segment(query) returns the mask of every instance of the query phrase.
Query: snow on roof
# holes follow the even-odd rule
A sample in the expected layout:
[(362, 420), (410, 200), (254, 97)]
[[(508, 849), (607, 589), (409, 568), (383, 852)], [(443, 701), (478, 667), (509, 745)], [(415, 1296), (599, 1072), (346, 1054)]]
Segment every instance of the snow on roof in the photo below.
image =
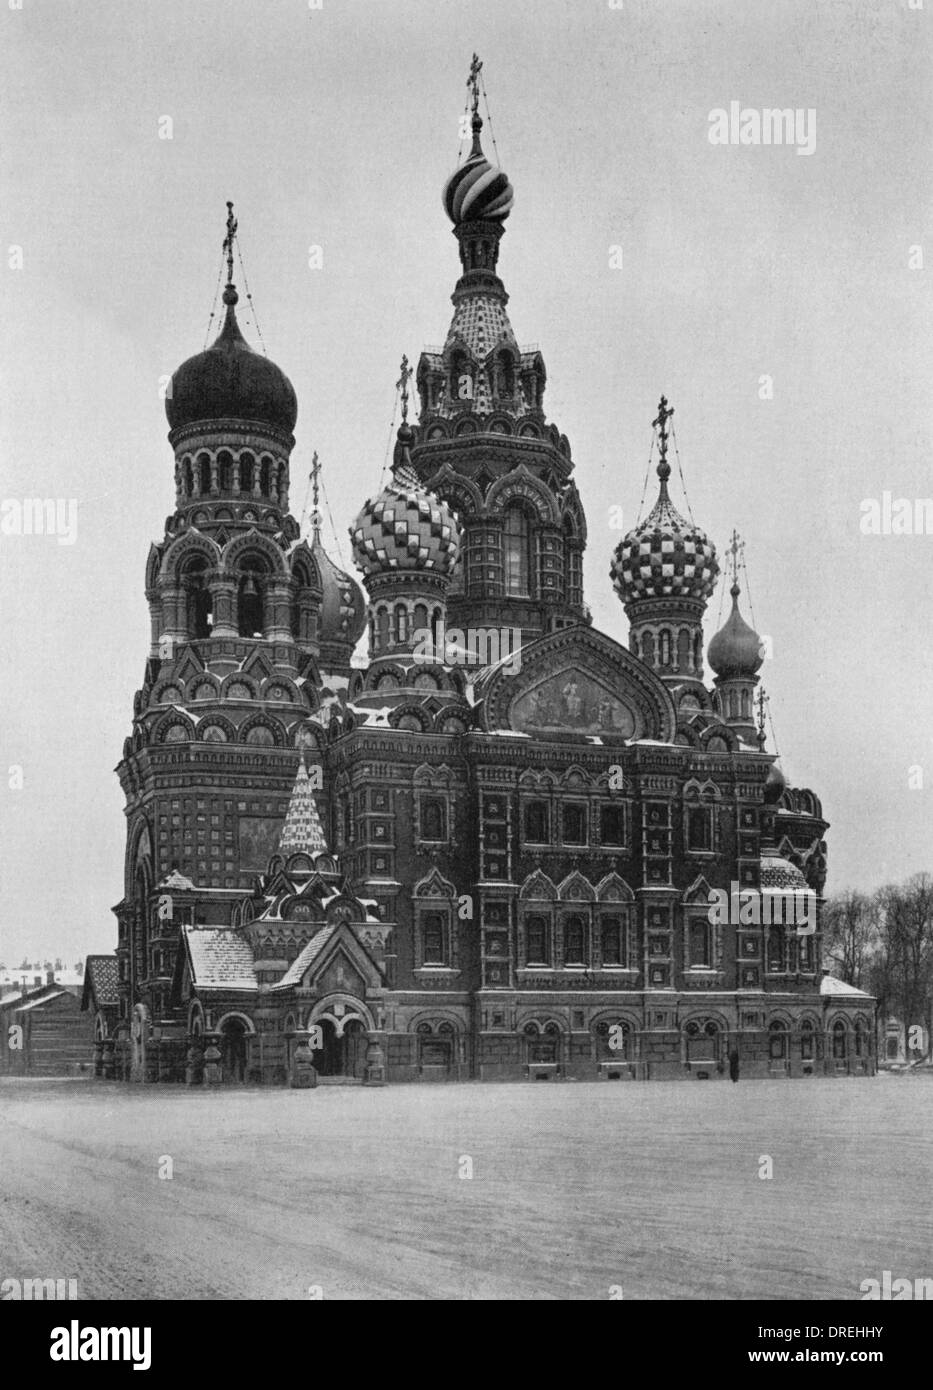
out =
[(831, 975), (825, 975), (820, 982), (820, 995), (825, 996), (852, 996), (867, 999), (874, 997), (864, 991), (858, 989)]
[(36, 997), (29, 1000), (14, 1011), (16, 1013), (30, 1011), (68, 993), (69, 992), (61, 988), (49, 993), (44, 992)]
[(257, 983), (253, 965), (253, 954), (248, 942), (232, 929), (213, 927), (187, 927), (183, 929), (188, 948), (194, 982), (200, 988), (244, 990), (257, 990)]
[(338, 929), (336, 923), (322, 928), (301, 951), (279, 982), (272, 986), (273, 990), (283, 989), (299, 983), (306, 970), (319, 955)]

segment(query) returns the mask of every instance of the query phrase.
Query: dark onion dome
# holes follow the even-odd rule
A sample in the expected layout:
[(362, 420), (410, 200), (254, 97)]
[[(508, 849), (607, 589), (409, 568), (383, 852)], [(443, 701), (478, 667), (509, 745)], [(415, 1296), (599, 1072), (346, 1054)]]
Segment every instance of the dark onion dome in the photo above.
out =
[(668, 497), (666, 479), (662, 476), (660, 496), (646, 519), (624, 537), (615, 550), (610, 569), (613, 586), (624, 603), (653, 598), (673, 596), (706, 599), (712, 594), (719, 571), (714, 545), (700, 528), (680, 515)]
[(186, 360), (173, 374), (170, 391), (165, 400), (166, 415), (172, 431), (194, 423), (225, 419), (253, 422), (270, 426), (287, 435), (293, 434), (297, 416), (297, 399), (291, 383), (279, 367), (250, 347), (240, 332), (234, 308), (239, 298), (233, 285), (227, 285), (222, 296), (227, 309), (223, 328), (210, 348)]
[(731, 589), (732, 610), (725, 624), (713, 637), (707, 649), (707, 661), (712, 670), (723, 679), (735, 677), (751, 677), (758, 671), (763, 661), (760, 637), (741, 615), (738, 604), (740, 589), (734, 582)]
[(764, 800), (766, 804), (773, 805), (779, 801), (786, 788), (786, 780), (778, 764), (774, 762), (771, 766), (764, 787)]
[(449, 573), (458, 555), (460, 538), (458, 525), (447, 505), (422, 486), (412, 465), (408, 450), (413, 434), (410, 426), (403, 424), (397, 432), (402, 452), (393, 469), (393, 479), (378, 496), (365, 502), (350, 531), (356, 562), (366, 576), (393, 570), (429, 570), (445, 575)]
[(456, 225), (467, 221), (492, 220), (504, 221), (510, 213), (514, 200), (514, 191), (506, 175), (485, 157), (480, 144), (481, 117), (475, 112), (472, 119), (473, 145), (469, 158), (451, 174), (444, 186), (443, 197), (444, 208), (451, 221)]
[(322, 544), (319, 529), (315, 527), (311, 550), (319, 570), (323, 591), (318, 623), (318, 637), (321, 644), (340, 642), (355, 647), (366, 626), (366, 603), (362, 590), (355, 580), (343, 572), (328, 556)]

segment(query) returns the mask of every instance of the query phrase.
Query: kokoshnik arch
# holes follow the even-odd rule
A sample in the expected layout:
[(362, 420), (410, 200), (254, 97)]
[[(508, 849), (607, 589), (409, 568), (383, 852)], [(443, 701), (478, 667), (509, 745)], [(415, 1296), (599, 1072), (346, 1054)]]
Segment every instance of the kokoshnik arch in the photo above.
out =
[[(92, 994), (100, 1073), (150, 1081), (287, 1081), (312, 1039), (320, 1073), (364, 1080), (717, 1077), (735, 1049), (747, 1076), (872, 1072), (873, 999), (822, 974), (820, 928), (802, 935), (778, 912), (749, 925), (710, 919), (710, 893), (823, 894), (827, 825), (814, 792), (788, 787), (754, 720), (762, 644), (739, 610), (738, 566), (733, 562), (732, 611), (703, 658), (703, 616), (720, 571), (713, 542), (669, 497), (669, 405), (663, 397), (656, 418), (658, 500), (616, 549), (610, 576), (630, 622), (629, 645), (593, 629), (581, 581), (587, 532), (568, 439), (545, 414), (546, 367), (540, 350), (518, 344), (497, 264), (514, 190), (482, 152), (477, 61), (473, 63), (472, 150), (443, 188), (461, 262), (446, 341), (401, 370), (402, 415), (389, 485), (364, 504), (350, 532), (367, 597), (322, 547), (316, 459), (310, 539), (288, 510), (297, 398), (286, 374), (246, 342), (237, 323), (233, 263), (236, 224), (229, 208), (224, 324), (215, 342), (176, 370), (166, 406), (175, 461), (175, 508), (145, 566), (152, 641), (118, 773), (126, 796), (127, 848), (115, 969)], [(481, 666), (443, 643), (425, 660), (425, 631), (519, 630), (521, 659)], [(417, 424), (407, 420), (411, 378), (419, 406)], [(350, 660), (368, 627), (368, 660)]]

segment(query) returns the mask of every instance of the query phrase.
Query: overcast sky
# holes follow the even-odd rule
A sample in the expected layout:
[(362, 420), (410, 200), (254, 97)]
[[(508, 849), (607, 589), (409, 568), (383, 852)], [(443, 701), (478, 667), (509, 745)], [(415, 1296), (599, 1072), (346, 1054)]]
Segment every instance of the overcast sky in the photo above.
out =
[[(906, 0), (623, 0), (321, 0), (131, 0), (23, 0), (22, 10), (1, 9), (3, 338), (0, 419), (4, 497), (77, 499), (77, 541), (0, 534), (3, 718), (0, 722), (0, 957), (112, 950), (124, 855), (123, 797), (114, 774), (148, 651), (144, 559), (173, 505), (173, 464), (158, 382), (203, 344), (219, 266), (226, 198), (235, 200), (243, 254), (267, 350), (293, 380), (299, 399), (292, 510), (300, 513), (311, 452), (319, 450), (344, 560), (349, 521), (380, 482), (401, 355), (445, 339), (459, 260), (439, 192), (456, 159), (470, 53), (480, 51), (500, 158), (517, 195), (499, 259), (518, 341), (540, 344), (548, 367), (547, 413), (570, 438), (590, 533), (584, 577), (596, 627), (624, 642), (628, 626), (608, 579), (614, 505), (635, 522), (658, 395), (670, 396), (692, 512), (723, 552), (734, 526), (745, 537), (755, 619), (774, 647), (763, 671), (786, 775), (818, 792), (830, 822), (828, 890), (869, 887), (933, 866), (933, 535), (861, 535), (859, 506), (866, 498), (931, 496), (931, 238), (932, 4), (918, 11)], [(809, 156), (792, 147), (711, 144), (710, 112), (733, 103), (808, 111)], [(309, 246), (323, 248), (323, 268), (309, 268)], [(707, 639), (716, 627), (718, 592), (708, 612)]]

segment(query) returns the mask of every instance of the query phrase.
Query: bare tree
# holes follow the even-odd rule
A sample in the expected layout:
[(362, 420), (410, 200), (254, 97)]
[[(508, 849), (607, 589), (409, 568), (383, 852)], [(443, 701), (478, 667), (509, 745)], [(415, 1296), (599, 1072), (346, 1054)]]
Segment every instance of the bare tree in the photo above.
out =
[(834, 975), (856, 988), (862, 988), (864, 975), (878, 945), (881, 914), (878, 894), (868, 895), (855, 890), (850, 890), (826, 900), (822, 914), (822, 927), (824, 956), (832, 965)]
[(877, 966), (878, 982), (906, 1029), (921, 1023), (927, 1030), (927, 1053), (930, 1046), (930, 998), (933, 985), (933, 876), (924, 872), (914, 875), (902, 885), (886, 887), (880, 891), (881, 920)]

